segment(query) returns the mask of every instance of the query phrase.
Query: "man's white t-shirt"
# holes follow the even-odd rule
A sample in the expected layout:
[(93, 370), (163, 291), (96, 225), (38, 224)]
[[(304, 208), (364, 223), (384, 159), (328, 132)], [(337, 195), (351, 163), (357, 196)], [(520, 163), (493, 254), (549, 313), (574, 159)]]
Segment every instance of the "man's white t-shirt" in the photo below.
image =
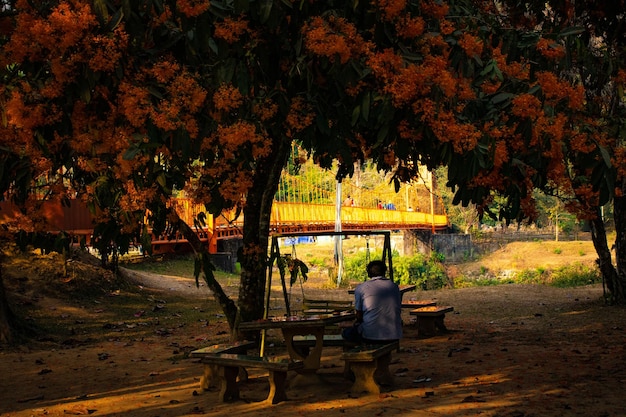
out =
[(355, 309), (363, 312), (363, 321), (360, 326), (359, 330), (363, 338), (371, 340), (394, 340), (401, 339), (402, 335), (401, 306), (401, 295), (398, 286), (392, 281), (383, 277), (373, 277), (356, 287), (355, 292)]

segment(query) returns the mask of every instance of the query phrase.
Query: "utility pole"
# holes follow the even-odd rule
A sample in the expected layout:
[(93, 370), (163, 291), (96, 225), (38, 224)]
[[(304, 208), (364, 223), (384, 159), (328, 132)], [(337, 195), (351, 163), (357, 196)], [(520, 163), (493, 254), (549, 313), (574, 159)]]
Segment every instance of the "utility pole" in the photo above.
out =
[[(335, 239), (334, 252), (334, 257), (335, 265), (337, 268), (337, 287), (339, 287), (341, 283), (343, 271), (343, 261), (342, 238), (341, 234), (337, 234), (334, 238)], [(335, 219), (335, 232), (342, 232), (341, 214), (342, 200), (342, 182), (339, 180), (337, 180), (336, 185), (336, 191), (335, 206), (336, 210)]]

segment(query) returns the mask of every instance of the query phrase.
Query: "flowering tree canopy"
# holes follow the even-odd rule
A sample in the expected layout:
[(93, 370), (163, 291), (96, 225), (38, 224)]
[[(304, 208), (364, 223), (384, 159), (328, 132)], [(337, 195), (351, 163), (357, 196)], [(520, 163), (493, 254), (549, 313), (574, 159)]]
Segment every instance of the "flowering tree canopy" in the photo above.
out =
[[(41, 197), (67, 199), (76, 196), (99, 208), (97, 233), (103, 242), (125, 242), (144, 234), (143, 215), (149, 208), (154, 229), (179, 222), (166, 203), (176, 190), (184, 190), (213, 213), (238, 205), (244, 212), (244, 245), (238, 309), (220, 290), (205, 262), (204, 273), (234, 326), (236, 315), (247, 321), (262, 314), (270, 211), (273, 197), (293, 142), (301, 144), (323, 168), (340, 161), (339, 178), (351, 174), (353, 162), (372, 159), (383, 169), (394, 172), (397, 183), (417, 176), (417, 164), (449, 167), (449, 184), (455, 191), (455, 203), (475, 203), (485, 213), (495, 192), (507, 198), (498, 215), (509, 220), (534, 216), (533, 188), (558, 190), (582, 216), (593, 217), (599, 206), (615, 195), (614, 181), (621, 153), (615, 135), (603, 128), (606, 101), (602, 89), (587, 84), (589, 65), (578, 65), (582, 59), (593, 59), (601, 50), (588, 27), (578, 25), (576, 10), (572, 19), (561, 18), (570, 2), (560, 2), (543, 13), (533, 4), (516, 2), (413, 0), (336, 1), (246, 0), (58, 0), (40, 3), (18, 0), (7, 3), (0, 26), (3, 46), (0, 56), (3, 80), (0, 101), (3, 119), (0, 128), (0, 190), (35, 215)], [(625, 78), (613, 67), (595, 68), (607, 86), (620, 85)]]

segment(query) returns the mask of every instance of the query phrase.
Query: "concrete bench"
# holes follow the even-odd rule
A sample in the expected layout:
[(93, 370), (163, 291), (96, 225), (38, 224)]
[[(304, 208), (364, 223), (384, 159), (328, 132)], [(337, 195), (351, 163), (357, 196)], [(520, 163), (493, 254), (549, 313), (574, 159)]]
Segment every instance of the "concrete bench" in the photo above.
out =
[(278, 403), (287, 399), (286, 390), (286, 380), (288, 371), (300, 369), (304, 367), (303, 361), (295, 361), (283, 358), (254, 356), (237, 354), (222, 353), (220, 354), (210, 354), (202, 356), (201, 362), (208, 365), (216, 366), (218, 370), (217, 373), (220, 379), (220, 388), (219, 399), (224, 402), (238, 400), (240, 393), (237, 378), (240, 368), (259, 368), (269, 370), (269, 377), (270, 390), (266, 401), (272, 404)]
[(449, 306), (431, 306), (429, 307), (422, 307), (410, 311), (410, 315), (416, 316), (416, 322), (419, 336), (431, 336), (435, 334), (437, 329), (443, 332), (448, 331), (444, 323), (445, 313), (453, 311), (453, 307)]
[(407, 308), (414, 309), (424, 307), (436, 306), (436, 301), (428, 300), (409, 300), (405, 301), (402, 301), (401, 307), (403, 308)]
[[(218, 344), (199, 349), (191, 352), (189, 357), (194, 357), (201, 358), (207, 355), (211, 355), (224, 353), (237, 354), (247, 354), (249, 350), (256, 348), (256, 343), (252, 341), (241, 341), (228, 344)], [(217, 373), (218, 369), (215, 365), (205, 364), (203, 375), (200, 380), (200, 388), (207, 391), (211, 386), (215, 386), (219, 382), (217, 378)], [(239, 370), (239, 380), (243, 381), (247, 380), (248, 375), (245, 368), (241, 367)]]
[[(305, 335), (307, 336), (300, 335), (296, 335), (293, 339), (293, 345), (297, 347), (313, 347), (317, 341), (313, 335)], [(323, 338), (323, 346), (343, 346), (345, 341), (340, 334), (325, 334)]]
[(353, 301), (347, 300), (331, 300), (313, 299), (309, 299), (305, 298), (303, 301), (303, 315), (310, 315), (331, 314), (336, 312), (340, 312), (353, 309)]
[(399, 342), (393, 342), (391, 343), (378, 345), (374, 344), (362, 345), (357, 346), (342, 353), (341, 359), (345, 361), (345, 367), (346, 373), (351, 371), (354, 375), (354, 381), (350, 391), (354, 393), (367, 392), (375, 394), (380, 394), (380, 384), (393, 384), (393, 376), (389, 370), (389, 365), (391, 361), (391, 351), (399, 349)]
[[(304, 356), (308, 356), (308, 352), (311, 348), (315, 346), (316, 342), (315, 336), (311, 335), (296, 335), (293, 339), (293, 346), (299, 350)], [(325, 334), (323, 338), (323, 347), (343, 347), (345, 351), (345, 349), (350, 348), (355, 346), (355, 344), (347, 341), (343, 338), (341, 334)]]
[[(401, 297), (403, 297), (405, 293), (410, 292), (416, 290), (416, 285), (410, 284), (412, 285), (407, 285), (399, 286)], [(355, 294), (355, 289), (352, 289), (348, 290), (349, 295), (350, 294)]]

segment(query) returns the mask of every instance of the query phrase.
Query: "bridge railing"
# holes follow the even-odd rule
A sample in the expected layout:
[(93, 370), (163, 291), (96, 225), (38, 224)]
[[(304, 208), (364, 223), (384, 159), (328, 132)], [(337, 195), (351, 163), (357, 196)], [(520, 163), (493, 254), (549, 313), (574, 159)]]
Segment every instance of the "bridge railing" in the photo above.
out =
[[(341, 207), (341, 218), (342, 228), (346, 230), (351, 229), (355, 230), (362, 229), (366, 230), (377, 229), (430, 229), (441, 230), (448, 227), (448, 221), (447, 216), (421, 212), (392, 210), (356, 207)], [(333, 230), (335, 225), (336, 209), (334, 205), (296, 203), (274, 202), (271, 214), (272, 231), (280, 233), (291, 231)], [(240, 228), (243, 224), (243, 218), (235, 219), (226, 214), (223, 218), (216, 218), (216, 228)]]
[[(341, 225), (370, 228), (399, 228), (403, 229), (426, 228), (432, 228), (433, 226), (437, 229), (446, 228), (448, 224), (447, 215), (433, 215), (429, 213), (409, 211), (389, 210), (373, 208), (349, 207), (341, 207)], [(327, 205), (292, 203), (283, 203), (275, 202), (272, 211), (272, 224), (328, 224), (335, 225), (336, 209), (334, 205)]]

